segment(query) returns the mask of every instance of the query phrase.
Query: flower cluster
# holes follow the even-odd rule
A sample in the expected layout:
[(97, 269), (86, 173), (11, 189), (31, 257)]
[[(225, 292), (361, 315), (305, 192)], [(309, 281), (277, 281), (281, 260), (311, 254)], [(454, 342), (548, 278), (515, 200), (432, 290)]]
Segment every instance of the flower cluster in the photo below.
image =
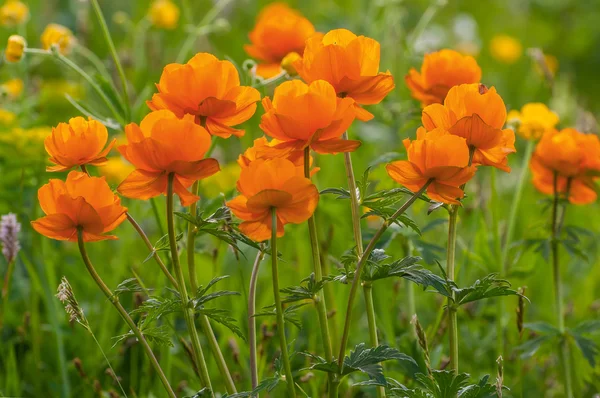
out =
[(2, 216), (0, 220), (0, 242), (2, 246), (2, 253), (9, 264), (15, 259), (20, 249), (20, 246), (18, 236), (21, 230), (21, 225), (18, 221), (16, 215), (12, 213), (7, 214)]

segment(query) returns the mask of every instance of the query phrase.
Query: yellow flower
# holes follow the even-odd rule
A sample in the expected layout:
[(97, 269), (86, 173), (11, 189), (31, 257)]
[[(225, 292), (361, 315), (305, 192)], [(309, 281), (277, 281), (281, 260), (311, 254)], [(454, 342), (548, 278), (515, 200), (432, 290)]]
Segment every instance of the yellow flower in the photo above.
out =
[(16, 35), (9, 36), (7, 46), (5, 52), (5, 57), (6, 61), (12, 63), (17, 62), (21, 60), (25, 51), (27, 44), (26, 40), (22, 36)]
[(106, 177), (109, 182), (118, 184), (124, 180), (131, 172), (135, 170), (135, 167), (125, 160), (120, 156), (109, 157), (108, 160), (104, 165), (99, 167), (99, 172), (101, 175)]
[(490, 50), (492, 57), (501, 62), (509, 64), (515, 63), (520, 57), (522, 53), (522, 45), (516, 38), (506, 35), (495, 35), (490, 42)]
[(0, 91), (4, 92), (9, 97), (14, 99), (21, 95), (24, 85), (23, 80), (15, 78), (7, 81), (0, 86)]
[(22, 163), (38, 163), (37, 167), (44, 162), (46, 155), (43, 144), (45, 137), (51, 133), (51, 127), (35, 127), (30, 129), (14, 128), (6, 133), (0, 134), (0, 156), (4, 156), (5, 159), (10, 159)]
[(53, 46), (57, 46), (60, 53), (64, 55), (69, 54), (72, 48), (75, 43), (75, 39), (71, 30), (64, 26), (55, 23), (47, 25), (41, 36), (42, 47), (46, 50), (50, 50)]
[(0, 24), (3, 26), (10, 27), (22, 24), (28, 20), (29, 16), (29, 10), (27, 6), (20, 1), (16, 0), (8, 0), (0, 9)]
[(148, 17), (153, 25), (159, 28), (168, 29), (176, 29), (180, 14), (180, 11), (176, 4), (169, 0), (155, 0), (152, 4), (149, 10)]
[(0, 109), (0, 125), (5, 125), (3, 126), (11, 125), (16, 119), (16, 115), (12, 112), (8, 111), (4, 109)]
[(559, 117), (553, 112), (543, 103), (528, 103), (522, 107), (521, 111), (512, 110), (508, 113), (507, 118), (508, 122), (517, 122), (519, 125), (517, 131), (524, 139), (538, 139), (547, 131), (553, 130), (559, 121)]
[(281, 68), (287, 72), (290, 76), (296, 76), (297, 74), (296, 68), (293, 66), (296, 61), (301, 59), (301, 56), (296, 52), (290, 52), (282, 59), (281, 64)]
[(222, 165), (219, 173), (204, 179), (200, 180), (200, 186), (202, 190), (202, 196), (209, 198), (216, 198), (221, 193), (225, 193), (231, 191), (236, 187), (236, 183), (240, 175), (240, 166), (235, 162), (226, 165)]

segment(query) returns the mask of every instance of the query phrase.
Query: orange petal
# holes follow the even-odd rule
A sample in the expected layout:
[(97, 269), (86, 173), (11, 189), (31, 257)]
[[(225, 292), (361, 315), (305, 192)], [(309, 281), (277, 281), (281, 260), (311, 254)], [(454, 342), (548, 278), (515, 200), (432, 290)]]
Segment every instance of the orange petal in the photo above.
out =
[(158, 196), (162, 193), (166, 193), (168, 180), (167, 175), (163, 172), (157, 172), (155, 173), (142, 170), (135, 170), (118, 186), (117, 191), (126, 197), (145, 200)]
[(31, 222), (33, 228), (39, 233), (49, 238), (59, 240), (73, 240), (73, 238), (77, 239), (77, 228), (73, 220), (65, 214), (51, 214)]
[(239, 137), (243, 136), (246, 132), (243, 130), (239, 130), (225, 125), (212, 118), (208, 118), (206, 122), (206, 128), (211, 135), (216, 136), (223, 138), (228, 138), (233, 135)]
[(333, 139), (328, 140), (312, 142), (310, 146), (316, 152), (322, 154), (334, 154), (344, 152), (353, 152), (361, 146), (361, 141), (355, 140)]

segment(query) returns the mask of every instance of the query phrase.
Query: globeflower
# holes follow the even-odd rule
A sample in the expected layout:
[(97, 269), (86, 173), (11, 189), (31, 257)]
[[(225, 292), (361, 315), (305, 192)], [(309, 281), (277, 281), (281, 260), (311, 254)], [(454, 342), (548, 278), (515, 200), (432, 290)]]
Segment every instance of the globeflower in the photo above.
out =
[(127, 161), (134, 165), (136, 169), (116, 188), (123, 196), (144, 200), (167, 193), (169, 175), (174, 174), (173, 184), (174, 191), (179, 197), (183, 206), (188, 206), (200, 198), (187, 190), (194, 182), (214, 174), (219, 171), (219, 164), (214, 158), (203, 159), (211, 144), (211, 136), (204, 128), (194, 123), (194, 116), (188, 115), (181, 120), (173, 113), (167, 110), (163, 110), (149, 113), (139, 125), (132, 123), (125, 127), (128, 144), (117, 147), (119, 151)]
[(525, 139), (539, 139), (545, 132), (553, 130), (559, 121), (558, 115), (550, 110), (544, 103), (528, 103), (522, 107), (521, 111), (516, 110), (512, 110), (508, 113), (507, 118), (509, 122), (518, 122), (517, 132)]
[(169, 0), (154, 0), (148, 12), (148, 16), (152, 24), (153, 25), (159, 28), (172, 30), (177, 27), (180, 15), (180, 11), (176, 4)]
[(431, 199), (448, 204), (461, 204), (458, 200), (464, 197), (464, 192), (460, 187), (471, 179), (475, 175), (476, 167), (469, 164), (469, 151), (465, 138), (452, 135), (440, 127), (428, 132), (421, 126), (417, 131), (417, 140), (404, 139), (403, 143), (407, 151), (408, 161), (396, 161), (387, 165), (386, 169), (390, 177), (413, 192), (417, 192), (430, 181), (427, 189), (427, 193)]
[(309, 219), (315, 211), (319, 198), (319, 192), (313, 183), (303, 175), (303, 170), (285, 158), (276, 158), (274, 159), (261, 159), (251, 162), (248, 167), (242, 169), (237, 185), (240, 195), (227, 203), (233, 214), (244, 221), (239, 226), (241, 232), (258, 242), (270, 239), (272, 232), (272, 219), (271, 213), (274, 208), (277, 219), (277, 237), (284, 236), (284, 225), (289, 223), (298, 224), (302, 223)]
[(46, 171), (65, 171), (75, 167), (89, 164), (96, 166), (104, 164), (107, 160), (106, 157), (115, 143), (114, 138), (107, 146), (108, 132), (105, 126), (101, 123), (90, 118), (87, 120), (81, 116), (70, 119), (68, 123), (59, 123), (46, 138), (44, 142), (45, 149), (50, 156), (49, 160), (56, 166), (48, 166)]
[(246, 150), (243, 154), (239, 155), (237, 162), (239, 166), (243, 168), (249, 166), (254, 161), (258, 159), (271, 159), (279, 157), (284, 157), (299, 167), (304, 167), (304, 154), (303, 150), (294, 150), (288, 153), (283, 153), (275, 149), (274, 148), (282, 142), (275, 139), (269, 142), (265, 137), (261, 137), (254, 140), (253, 146), (246, 149)]
[(5, 50), (5, 58), (7, 62), (12, 63), (19, 62), (22, 58), (24, 54), (27, 44), (26, 40), (22, 36), (16, 35), (11, 35), (8, 39), (7, 46)]
[(86, 173), (75, 171), (70, 171), (65, 182), (58, 179), (52, 179), (38, 190), (38, 199), (45, 216), (32, 222), (32, 227), (39, 233), (51, 239), (78, 241), (77, 231), (81, 229), (83, 233), (83, 241), (90, 242), (118, 238), (114, 235), (105, 235), (114, 229), (126, 219), (126, 208), (121, 205), (120, 198), (113, 193), (103, 177), (90, 177)]
[(574, 204), (587, 204), (595, 201), (597, 197), (594, 182), (600, 172), (600, 141), (595, 134), (584, 134), (572, 128), (567, 128), (560, 131), (553, 130), (544, 133), (535, 150), (529, 165), (533, 175), (533, 184), (541, 192), (545, 194), (554, 194), (554, 179), (556, 175), (556, 192), (567, 195), (570, 202)]
[(479, 83), (481, 79), (481, 69), (474, 58), (449, 49), (442, 50), (425, 55), (421, 68), (419, 73), (415, 68), (411, 68), (409, 72), (405, 77), (406, 83), (410, 90), (413, 97), (421, 102), (423, 106), (435, 103), (442, 103), (451, 87), (461, 84)]
[(433, 104), (423, 108), (422, 119), (423, 126), (429, 131), (439, 127), (454, 135), (465, 138), (469, 148), (473, 153), (473, 164), (491, 166), (509, 172), (507, 155), (516, 152), (514, 145), (515, 138), (514, 133), (511, 129), (502, 129), (506, 120), (506, 110), (503, 100), (497, 93), (494, 87), (488, 88), (481, 84), (463, 84), (450, 89), (443, 104)]
[(282, 62), (287, 55), (291, 53), (299, 56), (304, 50), (306, 40), (315, 33), (315, 29), (311, 22), (295, 10), (283, 3), (276, 2), (265, 7), (258, 16), (255, 26), (248, 36), (252, 44), (244, 46), (245, 51), (252, 57), (263, 62), (257, 65), (255, 72), (258, 76), (266, 79), (278, 75), (282, 70)]
[(315, 81), (308, 85), (298, 80), (291, 80), (283, 83), (275, 89), (273, 100), (268, 97), (264, 98), (262, 102), (265, 112), (261, 119), (260, 128), (269, 136), (281, 142), (273, 148), (290, 151), (299, 150), (309, 147), (315, 151), (324, 154), (328, 153), (351, 152), (360, 146), (360, 141), (341, 139), (342, 135), (355, 119), (354, 102), (351, 98), (341, 98), (337, 97), (333, 86), (327, 82), (322, 80)]
[(389, 71), (385, 72), (379, 72), (380, 55), (380, 44), (373, 39), (357, 35), (345, 29), (331, 30), (328, 34), (316, 33), (307, 40), (302, 59), (296, 61), (294, 65), (301, 78), (307, 83), (311, 83), (317, 80), (325, 80), (333, 86), (338, 96), (342, 98), (349, 97), (355, 101), (356, 116), (359, 120), (366, 121), (373, 118), (372, 114), (358, 105), (378, 104), (395, 87), (393, 78)]
[(152, 100), (147, 103), (152, 110), (168, 109), (180, 118), (189, 115), (194, 116), (195, 122), (201, 125), (212, 135), (227, 138), (233, 135), (241, 137), (245, 131), (233, 128), (252, 117), (256, 110), (256, 102), (260, 100), (260, 93), (254, 88), (240, 85), (239, 75), (234, 65), (228, 61), (221, 61), (211, 54), (205, 53), (198, 53), (186, 64), (169, 64), (164, 69), (157, 87), (159, 93), (153, 95)]
[(29, 9), (26, 4), (18, 0), (8, 0), (0, 9), (0, 25), (7, 27), (11, 27), (25, 23), (29, 17)]
[(49, 51), (53, 46), (57, 47), (61, 55), (68, 55), (75, 43), (75, 39), (71, 30), (64, 26), (52, 23), (52, 24), (47, 25), (41, 36), (42, 48)]

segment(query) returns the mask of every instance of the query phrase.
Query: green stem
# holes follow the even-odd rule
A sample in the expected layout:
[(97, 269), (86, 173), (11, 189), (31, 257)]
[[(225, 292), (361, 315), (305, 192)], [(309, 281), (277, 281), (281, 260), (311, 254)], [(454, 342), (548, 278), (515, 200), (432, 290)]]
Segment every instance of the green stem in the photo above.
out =
[(88, 74), (82, 69), (72, 61), (58, 52), (59, 51), (54, 49), (48, 54), (52, 55), (62, 63), (76, 72), (85, 79), (88, 83), (101, 98), (117, 121), (123, 125), (124, 120), (122, 116), (117, 110), (112, 102), (105, 93), (89, 74)]
[[(232, 377), (208, 318), (205, 314), (200, 314), (199, 319), (203, 332), (206, 336), (212, 353), (216, 361), (220, 374), (225, 378), (225, 386), (228, 394), (235, 394), (237, 391)], [(196, 232), (193, 224), (188, 223), (187, 246), (187, 253), (188, 269), (191, 287), (193, 292), (197, 292), (198, 288), (195, 261), (195, 242)], [(190, 214), (195, 220), (197, 213), (197, 201), (190, 206)], [(192, 187), (192, 192), (197, 195), (198, 193), (199, 181), (195, 181)]]
[[(317, 311), (321, 335), (325, 353), (325, 356), (328, 361), (334, 359), (327, 317), (327, 311), (324, 294), (322, 290), (315, 294), (314, 300)], [(323, 280), (320, 252), (315, 216), (313, 214), (308, 221), (309, 234), (310, 238), (313, 261), (313, 265), (316, 284)], [(335, 374), (328, 372), (328, 389), (330, 397), (337, 397), (337, 393), (339, 384), (339, 380)], [(310, 147), (306, 147), (304, 153), (304, 173), (306, 178), (310, 179)]]
[(344, 358), (349, 336), (353, 305), (363, 269), (365, 264), (371, 253), (375, 248), (376, 244), (390, 225), (401, 215), (422, 195), (433, 180), (429, 180), (416, 192), (389, 218), (384, 222), (372, 238), (364, 251), (363, 256), (359, 258), (349, 294), (343, 333), (340, 345), (340, 350), (338, 358), (338, 363), (340, 374), (343, 370)]
[[(361, 226), (360, 222), (361, 218), (360, 212), (359, 193), (356, 183), (350, 152), (344, 152), (344, 160), (349, 191), (350, 193), (351, 213), (353, 228), (354, 238), (356, 245), (356, 250), (358, 258), (363, 257), (363, 246)], [(368, 283), (363, 285), (363, 294), (365, 302), (371, 347), (377, 347), (379, 344), (378, 340), (375, 313), (375, 308), (373, 304), (372, 284)], [(376, 387), (377, 398), (383, 398), (386, 396), (384, 387)], [(342, 139), (348, 139), (348, 135), (345, 131)]]
[(116, 49), (100, 7), (97, 0), (92, 0), (91, 2), (100, 25), (105, 39), (118, 72), (121, 82), (123, 93), (123, 100), (126, 110), (125, 120), (128, 121), (131, 117), (131, 113), (127, 82), (127, 79), (123, 68), (118, 56)]
[[(528, 140), (523, 159), (521, 164), (521, 168), (517, 183), (516, 189), (514, 193), (507, 223), (506, 232), (504, 238), (504, 242), (501, 242), (502, 246), (500, 258), (499, 271), (500, 277), (504, 279), (508, 276), (509, 268), (508, 259), (509, 251), (513, 237), (516, 221), (516, 217), (520, 204), (529, 169), (529, 164), (535, 143), (533, 140)], [(505, 300), (497, 300), (497, 319), (496, 317), (498, 355), (505, 357), (505, 332), (507, 321)]]
[(198, 333), (194, 321), (194, 310), (190, 307), (189, 298), (182, 269), (180, 265), (174, 225), (173, 204), (173, 186), (174, 174), (170, 173), (168, 177), (167, 196), (167, 226), (170, 246), (172, 257), (173, 267), (178, 283), (179, 288), (178, 290), (184, 307), (183, 312), (192, 344), (194, 359), (199, 369), (200, 375), (203, 383), (210, 391), (211, 396), (214, 397), (210, 378), (199, 339)]
[(149, 240), (147, 236), (141, 227), (129, 213), (127, 213), (127, 218), (130, 223), (138, 233), (144, 242), (146, 246), (152, 253), (155, 260), (165, 275), (169, 280), (173, 286), (177, 289), (179, 288), (178, 284), (174, 277), (173, 277), (160, 257)]
[(94, 334), (91, 330), (91, 329), (92, 328), (88, 329), (93, 339), (100, 351), (110, 369), (115, 376), (115, 379), (117, 383), (125, 398), (127, 398), (128, 397), (115, 371), (111, 364), (102, 347)]
[(295, 385), (291, 369), (285, 333), (283, 309), (279, 289), (278, 266), (277, 237), (277, 220), (276, 209), (272, 208), (271, 212), (272, 218), (271, 252), (272, 266), (272, 279), (273, 291), (276, 309), (277, 330), (279, 338), (281, 352), (281, 356), (288, 389), (288, 397), (292, 398), (296, 397)]
[[(457, 314), (456, 308), (454, 306), (454, 292), (453, 297), (448, 299), (447, 311), (448, 317), (448, 322), (450, 349), (450, 368), (455, 372), (453, 373), (458, 374), (458, 337)], [(449, 281), (454, 281), (455, 277), (455, 255), (457, 232), (457, 225), (458, 207), (451, 206), (450, 211), (448, 231), (447, 262), (446, 271), (447, 277)]]
[(160, 213), (156, 199), (157, 198), (151, 198), (150, 201), (153, 213), (158, 227), (159, 231), (161, 237), (165, 235), (165, 230), (164, 230), (162, 218), (161, 219)]
[(2, 288), (2, 292), (1, 294), (3, 302), (7, 300), (7, 298), (9, 291), (9, 287), (14, 269), (15, 268), (16, 258), (13, 258), (8, 264), (7, 269), (4, 280), (4, 284)]
[(264, 251), (259, 250), (253, 265), (249, 287), (248, 306), (248, 322), (249, 334), (250, 356), (250, 365), (252, 388), (253, 390), (257, 388), (258, 384), (258, 368), (256, 327), (255, 309), (256, 297), (256, 288), (260, 264), (264, 256)]
[(78, 227), (78, 245), (84, 263), (89, 273), (98, 286), (113, 305), (134, 334), (142, 346), (154, 369), (157, 373), (169, 397), (176, 398), (176, 396), (172, 389), (151, 348), (142, 333), (118, 300), (118, 296), (114, 295), (108, 286), (104, 282), (96, 271), (89, 258), (86, 250), (83, 238), (83, 229)]
[(555, 303), (555, 308), (558, 328), (561, 334), (561, 340), (559, 350), (559, 359), (563, 373), (565, 394), (566, 398), (573, 398), (572, 388), (571, 371), (570, 366), (568, 344), (565, 333), (564, 311), (563, 304), (563, 297), (560, 272), (559, 253), (559, 247), (560, 231), (564, 218), (564, 210), (559, 218), (558, 216), (559, 204), (558, 179), (558, 173), (554, 171), (553, 182), (553, 191), (554, 197), (552, 209), (552, 230), (551, 245)]

